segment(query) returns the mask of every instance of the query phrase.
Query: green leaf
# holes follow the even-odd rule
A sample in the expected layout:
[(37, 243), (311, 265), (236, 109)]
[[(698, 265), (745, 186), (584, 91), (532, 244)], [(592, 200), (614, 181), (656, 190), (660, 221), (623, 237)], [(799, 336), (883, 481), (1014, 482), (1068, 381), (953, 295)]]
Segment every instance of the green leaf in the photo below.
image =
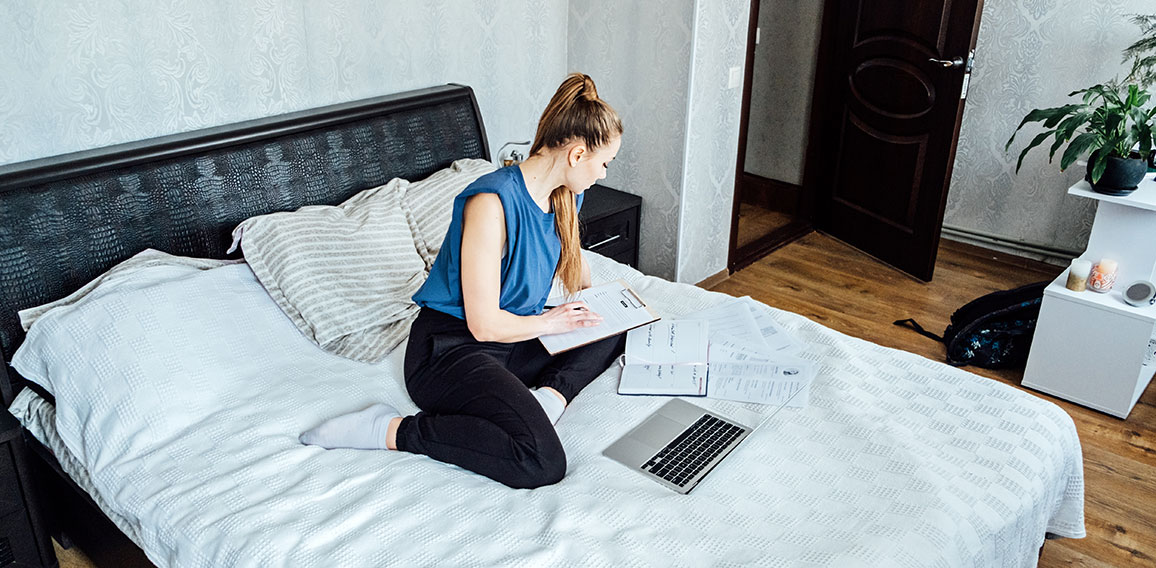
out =
[(1137, 107), (1141, 107), (1149, 101), (1152, 95), (1147, 91), (1143, 89), (1138, 96), (1135, 105)]
[(1113, 88), (1103, 85), (1099, 85), (1099, 92), (1106, 102), (1116, 106), (1122, 106), (1123, 103), (1119, 96), (1118, 92)]
[(1106, 116), (1104, 120), (1105, 130), (1107, 133), (1111, 133), (1119, 131), (1124, 121), (1125, 117), (1123, 114), (1118, 113), (1114, 113)]
[(1088, 122), (1091, 113), (1083, 112), (1079, 112), (1067, 118), (1058, 125), (1056, 129), (1056, 138), (1049, 152), (1049, 156), (1053, 156), (1058, 148), (1065, 142), (1071, 139), (1076, 129), (1080, 126)]
[(1137, 100), (1139, 97), (1139, 89), (1137, 85), (1133, 84), (1129, 84), (1127, 87), (1127, 96), (1124, 102), (1124, 106), (1127, 108), (1137, 106)]
[[(1096, 87), (1094, 87), (1090, 88), (1082, 89), (1070, 92), (1070, 93), (1066, 96), (1071, 97), (1078, 95), (1082, 93), (1086, 93), (1091, 90), (1095, 88)], [(1089, 95), (1085, 95), (1086, 98)]]
[(1088, 167), (1091, 169), (1091, 183), (1096, 184), (1102, 176), (1108, 161), (1105, 156), (1099, 155), (1094, 163), (1090, 162)]
[[(1050, 130), (1041, 133), (1034, 138), (1024, 149), (1019, 156), (1016, 167), (1016, 173), (1018, 173), (1022, 165), (1022, 163), (1025, 157), (1030, 150), (1044, 141), (1047, 137), (1055, 132)], [(1051, 155), (1049, 155), (1049, 164), (1051, 161)]]
[(1054, 128), (1060, 121), (1074, 112), (1084, 108), (1084, 105), (1080, 104), (1071, 104), (1046, 110), (1052, 111), (1044, 122), (1043, 126), (1046, 128)]
[(1072, 140), (1065, 151), (1061, 158), (1060, 169), (1064, 170), (1087, 150), (1092, 149), (1099, 146), (1102, 141), (1099, 136), (1093, 133), (1083, 133)]
[(1044, 109), (1034, 109), (1028, 113), (1017, 127), (1005, 145), (1005, 152), (1009, 149), (1014, 140), (1016, 135), (1024, 126), (1030, 122), (1044, 122), (1046, 128), (1051, 128), (1065, 116), (1069, 114), (1074, 110), (1082, 108), (1082, 105), (1066, 105), (1061, 107), (1056, 107)]

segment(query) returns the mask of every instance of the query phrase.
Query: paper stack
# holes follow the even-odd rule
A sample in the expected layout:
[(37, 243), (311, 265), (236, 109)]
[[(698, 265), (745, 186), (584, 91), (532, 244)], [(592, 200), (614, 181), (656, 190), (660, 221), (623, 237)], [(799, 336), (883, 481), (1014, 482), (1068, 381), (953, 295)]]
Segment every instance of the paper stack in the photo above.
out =
[(745, 402), (802, 407), (808, 403), (810, 385), (815, 375), (814, 363), (795, 356), (804, 345), (783, 329), (752, 298), (744, 297), (702, 311), (638, 328), (629, 332), (627, 338), (626, 361), (619, 387), (619, 394), (698, 396)]

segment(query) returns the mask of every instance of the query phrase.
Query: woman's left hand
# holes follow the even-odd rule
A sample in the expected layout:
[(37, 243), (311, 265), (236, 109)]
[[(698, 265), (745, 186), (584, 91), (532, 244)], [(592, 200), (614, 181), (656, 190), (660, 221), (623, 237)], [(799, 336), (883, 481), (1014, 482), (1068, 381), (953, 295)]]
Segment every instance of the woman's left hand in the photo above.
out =
[(579, 328), (596, 326), (602, 322), (603, 318), (595, 312), (591, 311), (584, 302), (579, 301), (558, 305), (544, 312), (541, 316), (545, 325), (544, 335), (563, 333)]

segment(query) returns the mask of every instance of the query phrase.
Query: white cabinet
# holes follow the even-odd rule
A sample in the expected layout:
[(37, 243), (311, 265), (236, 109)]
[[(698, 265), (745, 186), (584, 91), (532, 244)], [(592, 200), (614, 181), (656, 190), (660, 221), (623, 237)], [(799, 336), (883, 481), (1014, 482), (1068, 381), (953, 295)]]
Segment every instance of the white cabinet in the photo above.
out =
[(1131, 196), (1113, 197), (1093, 192), (1086, 181), (1068, 188), (1070, 194), (1099, 201), (1087, 249), (1080, 257), (1095, 263), (1104, 258), (1116, 259), (1119, 265), (1115, 287), (1107, 294), (1090, 291), (1074, 292), (1066, 289), (1067, 270), (1045, 289), (1041, 309), (1022, 385), (1125, 419), (1156, 372), (1149, 343), (1156, 328), (1156, 306), (1133, 307), (1124, 302), (1121, 293), (1128, 284), (1138, 280), (1153, 281), (1156, 267), (1156, 183), (1149, 174)]

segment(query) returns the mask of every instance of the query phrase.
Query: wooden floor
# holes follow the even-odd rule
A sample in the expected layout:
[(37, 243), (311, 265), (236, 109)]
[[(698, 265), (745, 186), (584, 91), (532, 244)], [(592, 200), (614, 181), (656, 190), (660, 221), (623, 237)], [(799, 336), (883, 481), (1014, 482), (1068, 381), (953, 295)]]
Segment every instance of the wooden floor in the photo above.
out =
[[(779, 308), (793, 311), (839, 331), (884, 345), (943, 361), (943, 345), (891, 324), (893, 320), (914, 317), (935, 333), (941, 333), (954, 309), (985, 293), (1054, 277), (1058, 268), (955, 243), (943, 242), (933, 282), (925, 285), (829, 237), (813, 233), (746, 268), (712, 289), (740, 296), (746, 294)], [(1086, 482), (1085, 510), (1087, 534), (1086, 539), (1050, 541), (1045, 547), (1040, 566), (1155, 566), (1156, 559), (1156, 385), (1150, 386), (1128, 419), (1124, 421), (1031, 391), (1060, 405), (1074, 418), (1083, 448)], [(967, 368), (973, 372), (1018, 387), (1022, 373)], [(58, 551), (63, 568), (87, 568), (93, 565), (80, 555)]]
[(737, 247), (742, 247), (753, 242), (777, 229), (781, 228), (791, 223), (793, 217), (788, 214), (771, 210), (754, 204), (743, 202), (740, 206), (740, 216), (738, 222)]
[[(933, 282), (923, 283), (875, 261), (855, 249), (829, 237), (814, 232), (738, 272), (711, 289), (738, 296), (749, 295), (772, 306), (795, 312), (836, 330), (886, 346), (902, 349), (942, 362), (944, 355), (943, 345), (891, 324), (895, 320), (913, 317), (936, 335), (942, 332), (956, 307), (989, 292), (1053, 278), (1062, 270), (1056, 267), (946, 240), (940, 249)], [(1156, 383), (1150, 385), (1126, 421), (1093, 411), (1028, 389), (1023, 389), (1058, 404), (1073, 417), (1084, 450), (1085, 488), (1086, 539), (1049, 541), (1045, 547), (1039, 566), (1156, 566)], [(968, 367), (971, 372), (1021, 388), (1022, 371), (993, 371)]]

